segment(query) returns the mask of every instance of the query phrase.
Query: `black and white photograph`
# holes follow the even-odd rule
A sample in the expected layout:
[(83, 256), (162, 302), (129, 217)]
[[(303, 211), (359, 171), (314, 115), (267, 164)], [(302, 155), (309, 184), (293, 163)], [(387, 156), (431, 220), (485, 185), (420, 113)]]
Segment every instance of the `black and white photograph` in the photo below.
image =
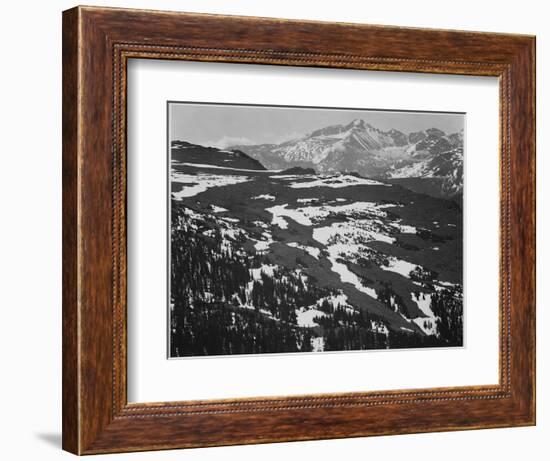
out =
[(463, 347), (464, 343), (463, 254), (464, 113), (403, 111), (379, 109), (274, 106), (168, 101), (167, 106), (168, 250), (168, 358), (235, 355), (357, 351), (383, 349)]

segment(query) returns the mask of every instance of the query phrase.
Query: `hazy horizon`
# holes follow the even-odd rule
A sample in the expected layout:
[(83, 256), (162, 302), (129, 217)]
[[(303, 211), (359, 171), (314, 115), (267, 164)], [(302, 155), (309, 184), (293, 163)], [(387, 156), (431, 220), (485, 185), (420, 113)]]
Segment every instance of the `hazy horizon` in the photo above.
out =
[(406, 134), (431, 128), (437, 128), (448, 134), (457, 132), (464, 128), (464, 113), (423, 112), (363, 109), (318, 108), (271, 106), (259, 106), (169, 102), (170, 140), (180, 140), (202, 145), (223, 148), (234, 145), (276, 144), (303, 136), (315, 130), (333, 125), (345, 125), (356, 119), (361, 119), (384, 132), (394, 128)]

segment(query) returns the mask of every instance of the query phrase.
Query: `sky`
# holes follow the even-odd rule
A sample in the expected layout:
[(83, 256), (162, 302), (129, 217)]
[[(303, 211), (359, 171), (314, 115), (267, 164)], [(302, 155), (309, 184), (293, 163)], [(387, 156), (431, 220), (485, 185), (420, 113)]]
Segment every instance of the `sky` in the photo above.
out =
[(170, 140), (181, 140), (201, 145), (223, 148), (240, 144), (279, 143), (300, 137), (314, 130), (337, 124), (347, 124), (356, 119), (361, 119), (375, 127), (385, 131), (394, 128), (406, 134), (435, 127), (449, 134), (459, 131), (464, 128), (464, 114), (433, 112), (412, 112), (381, 110), (308, 108), (294, 108), (279, 106), (249, 106), (190, 103), (178, 103), (169, 103), (170, 131)]

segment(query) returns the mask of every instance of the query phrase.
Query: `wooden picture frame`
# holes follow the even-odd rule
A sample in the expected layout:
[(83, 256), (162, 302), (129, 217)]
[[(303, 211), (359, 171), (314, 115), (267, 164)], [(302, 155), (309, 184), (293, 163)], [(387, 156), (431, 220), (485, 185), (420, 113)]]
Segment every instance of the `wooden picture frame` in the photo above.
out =
[[(76, 454), (86, 454), (257, 443), (533, 425), (535, 421), (535, 38), (530, 36), (286, 20), (87, 7), (76, 7), (63, 13), (63, 449)], [(358, 393), (141, 404), (128, 404), (126, 394), (126, 107), (126, 63), (132, 58), (227, 62), (466, 75), (497, 76), (500, 83), (500, 340), (499, 359), (500, 381), (498, 385)]]

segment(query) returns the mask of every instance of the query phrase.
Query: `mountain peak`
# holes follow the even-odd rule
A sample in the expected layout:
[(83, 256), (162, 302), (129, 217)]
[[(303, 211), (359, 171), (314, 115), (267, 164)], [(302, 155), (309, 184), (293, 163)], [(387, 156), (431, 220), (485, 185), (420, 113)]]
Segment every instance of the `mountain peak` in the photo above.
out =
[(371, 124), (366, 123), (363, 119), (358, 118), (353, 120), (344, 128), (349, 129), (359, 129), (363, 130), (368, 128), (373, 129), (375, 128), (370, 125)]
[(436, 137), (441, 137), (445, 136), (445, 132), (437, 128), (428, 128), (430, 129), (426, 129), (426, 133), (431, 136)]
[(305, 138), (313, 138), (321, 136), (332, 136), (341, 134), (347, 132), (351, 132), (372, 131), (376, 132), (381, 133), (381, 131), (370, 124), (366, 122), (362, 118), (358, 118), (353, 120), (346, 125), (339, 124), (327, 126), (325, 127), (311, 132), (306, 135)]
[(304, 137), (307, 138), (311, 138), (321, 136), (329, 136), (333, 135), (338, 134), (346, 130), (346, 129), (347, 128), (342, 125), (332, 125), (319, 129), (315, 130), (309, 133)]

